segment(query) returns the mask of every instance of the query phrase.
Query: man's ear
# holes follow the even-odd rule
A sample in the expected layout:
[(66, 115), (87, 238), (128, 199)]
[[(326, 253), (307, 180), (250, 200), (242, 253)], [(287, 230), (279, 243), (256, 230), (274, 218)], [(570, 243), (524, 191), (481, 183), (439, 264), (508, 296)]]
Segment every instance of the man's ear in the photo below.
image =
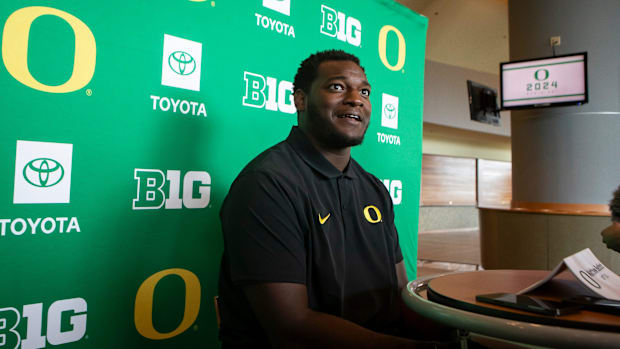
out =
[(297, 89), (294, 93), (294, 103), (298, 112), (301, 111), (305, 111), (306, 107), (306, 94), (301, 89)]

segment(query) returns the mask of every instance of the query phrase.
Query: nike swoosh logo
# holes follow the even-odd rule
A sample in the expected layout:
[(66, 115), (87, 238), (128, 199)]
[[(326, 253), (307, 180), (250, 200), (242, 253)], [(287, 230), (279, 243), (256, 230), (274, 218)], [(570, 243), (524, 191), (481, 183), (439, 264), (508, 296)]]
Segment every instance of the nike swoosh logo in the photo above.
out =
[(320, 224), (322, 225), (327, 221), (331, 214), (330, 212), (326, 217), (322, 218), (320, 212), (318, 216)]

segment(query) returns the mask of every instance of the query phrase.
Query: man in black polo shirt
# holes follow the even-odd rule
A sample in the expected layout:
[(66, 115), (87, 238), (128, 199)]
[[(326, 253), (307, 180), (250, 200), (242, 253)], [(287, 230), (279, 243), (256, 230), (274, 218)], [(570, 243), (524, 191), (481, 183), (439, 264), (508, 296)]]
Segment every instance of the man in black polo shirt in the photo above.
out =
[(407, 280), (396, 229), (391, 198), (380, 180), (367, 172), (350, 156), (350, 147), (361, 144), (371, 116), (370, 85), (358, 58), (341, 51), (332, 50), (317, 53), (302, 62), (294, 81), (294, 99), (298, 114), (298, 127), (294, 127), (286, 140), (264, 151), (243, 169), (232, 185), (220, 213), (225, 246), (220, 273), (219, 291), (221, 323), (220, 333), (224, 348), (243, 347), (261, 347), (297, 348), (302, 347), (411, 348), (417, 342), (384, 334), (399, 326), (399, 291)]

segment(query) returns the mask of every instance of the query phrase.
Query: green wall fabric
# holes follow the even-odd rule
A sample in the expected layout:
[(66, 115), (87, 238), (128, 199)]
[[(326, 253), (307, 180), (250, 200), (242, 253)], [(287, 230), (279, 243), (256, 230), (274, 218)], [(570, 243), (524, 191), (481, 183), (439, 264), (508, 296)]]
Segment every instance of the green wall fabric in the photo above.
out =
[(424, 55), (427, 19), (390, 0), (346, 1), (259, 0), (231, 1), (108, 1), (100, 3), (67, 0), (41, 1), (1, 1), (0, 6), (2, 32), (0, 160), (0, 268), (3, 283), (0, 292), (1, 348), (85, 347), (94, 348), (127, 347), (218, 347), (214, 305), (222, 246), (218, 212), (230, 185), (243, 166), (264, 149), (284, 139), (297, 119), (291, 97), (291, 83), (300, 61), (319, 49), (338, 48), (359, 56), (372, 86), (373, 117), (363, 145), (354, 149), (353, 156), (390, 189), (394, 201), (400, 240), (410, 278), (415, 278), (421, 156)]

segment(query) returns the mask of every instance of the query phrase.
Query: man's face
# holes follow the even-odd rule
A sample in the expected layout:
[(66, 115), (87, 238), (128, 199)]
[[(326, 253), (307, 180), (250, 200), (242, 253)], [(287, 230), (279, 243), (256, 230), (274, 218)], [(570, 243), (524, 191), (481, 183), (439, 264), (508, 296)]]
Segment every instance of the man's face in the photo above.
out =
[(310, 91), (305, 97), (304, 102), (296, 107), (306, 108), (299, 121), (300, 128), (310, 137), (328, 149), (337, 150), (361, 144), (369, 124), (371, 112), (370, 93), (370, 85), (363, 70), (355, 63), (351, 61), (325, 61), (318, 66), (317, 75), (311, 86)]

